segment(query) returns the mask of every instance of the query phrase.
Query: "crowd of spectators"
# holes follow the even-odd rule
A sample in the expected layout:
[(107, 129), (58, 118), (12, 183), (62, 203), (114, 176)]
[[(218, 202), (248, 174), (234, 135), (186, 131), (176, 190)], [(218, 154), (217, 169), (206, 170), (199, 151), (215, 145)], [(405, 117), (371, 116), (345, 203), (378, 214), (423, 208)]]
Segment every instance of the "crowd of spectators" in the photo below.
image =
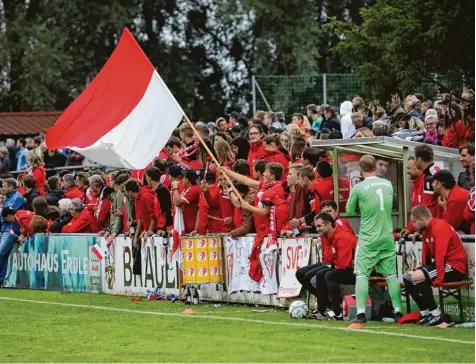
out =
[[(473, 118), (469, 127), (462, 117), (462, 111), (457, 104), (451, 104), (451, 122), (440, 125), (445, 105), (437, 105), (433, 109), (431, 101), (420, 99), (419, 95), (409, 95), (403, 106), (395, 105), (390, 116), (380, 107), (371, 112), (360, 97), (342, 103), (339, 114), (329, 105), (308, 105), (306, 115), (295, 113), (287, 124), (283, 113), (258, 111), (251, 120), (233, 111), (228, 119), (220, 118), (214, 123), (196, 122), (195, 127), (220, 165), (215, 164), (188, 124), (183, 124), (177, 128), (160, 154), (146, 169), (138, 171), (119, 170), (59, 171), (51, 168), (82, 165), (84, 157), (71, 151), (46, 149), (40, 137), (7, 141), (0, 151), (2, 234), (0, 245), (0, 283), (5, 277), (7, 257), (18, 237), (25, 237), (38, 232), (65, 233), (96, 233), (114, 238), (121, 233), (131, 236), (136, 247), (140, 240), (149, 236), (171, 234), (177, 212), (184, 216), (185, 234), (205, 234), (228, 233), (235, 238), (256, 232), (258, 241), (268, 235), (296, 236), (315, 231), (315, 217), (322, 212), (328, 213), (340, 224), (351, 230), (350, 225), (339, 219), (338, 212), (345, 212), (345, 205), (355, 178), (359, 182), (360, 174), (338, 175), (339, 205), (334, 202), (333, 192), (334, 174), (331, 157), (325, 149), (310, 148), (309, 143), (312, 138), (329, 139), (355, 138), (386, 135), (423, 142), (408, 165), (408, 173), (414, 182), (412, 189), (412, 204), (429, 206), (434, 216), (447, 220), (457, 231), (474, 234), (474, 144), (469, 143), (474, 133), (474, 115), (466, 115), (465, 120)], [(461, 162), (466, 171), (456, 178), (450, 172), (434, 167), (432, 147), (435, 144), (459, 149)], [(378, 176), (389, 176), (389, 160), (377, 160)], [(358, 160), (347, 155), (350, 165)], [(16, 177), (9, 171), (23, 171)]]

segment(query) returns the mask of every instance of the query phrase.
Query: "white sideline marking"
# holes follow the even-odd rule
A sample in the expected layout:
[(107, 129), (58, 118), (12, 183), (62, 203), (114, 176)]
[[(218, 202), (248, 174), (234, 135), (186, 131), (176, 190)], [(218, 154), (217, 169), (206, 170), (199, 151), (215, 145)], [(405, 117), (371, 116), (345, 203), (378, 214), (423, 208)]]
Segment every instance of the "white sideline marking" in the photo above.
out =
[(6, 300), (31, 303), (51, 305), (98, 310), (130, 313), (161, 316), (166, 316), (215, 320), (242, 322), (262, 324), (268, 325), (287, 326), (314, 329), (341, 331), (360, 333), (366, 333), (378, 335), (390, 336), (417, 339), (465, 344), (474, 345), (475, 342), (455, 339), (407, 334), (392, 332), (378, 331), (374, 331), (367, 329), (350, 330), (346, 328), (342, 327), (325, 326), (316, 324), (309, 324), (286, 322), (277, 322), (233, 317), (213, 316), (191, 315), (183, 315), (179, 313), (171, 313), (148, 311), (144, 311), (128, 309), (97, 306), (46, 301), (24, 299), (5, 297), (0, 297), (1, 300)]

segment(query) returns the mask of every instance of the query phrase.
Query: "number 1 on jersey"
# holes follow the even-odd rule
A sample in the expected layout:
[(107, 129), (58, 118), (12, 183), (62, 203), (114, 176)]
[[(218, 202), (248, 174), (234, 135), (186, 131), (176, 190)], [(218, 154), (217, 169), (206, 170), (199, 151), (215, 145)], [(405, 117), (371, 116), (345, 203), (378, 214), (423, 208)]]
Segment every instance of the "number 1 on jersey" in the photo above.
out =
[(380, 205), (380, 211), (384, 211), (384, 205), (383, 194), (381, 189), (377, 189), (376, 192), (377, 196), (379, 197)]

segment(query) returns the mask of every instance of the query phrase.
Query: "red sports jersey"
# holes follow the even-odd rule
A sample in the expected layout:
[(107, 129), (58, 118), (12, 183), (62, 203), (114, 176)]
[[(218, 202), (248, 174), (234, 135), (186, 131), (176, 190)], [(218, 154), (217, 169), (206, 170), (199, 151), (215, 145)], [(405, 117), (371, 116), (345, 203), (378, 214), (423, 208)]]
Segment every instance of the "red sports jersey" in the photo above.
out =
[(95, 220), (91, 226), (92, 233), (97, 233), (101, 231), (106, 230), (109, 226), (110, 217), (110, 213), (112, 205), (111, 201), (107, 200), (102, 200), (99, 204), (97, 209), (94, 214)]
[[(140, 189), (136, 199), (135, 200), (135, 206), (136, 218), (137, 220), (141, 219), (142, 223), (142, 227), (140, 232), (149, 230), (150, 225), (152, 219), (155, 219), (157, 224), (157, 219), (155, 207), (155, 202), (156, 196), (153, 190), (150, 187), (146, 186)], [(157, 225), (153, 227), (154, 231)]]
[[(328, 200), (334, 200), (334, 192), (333, 185), (334, 187), (333, 177), (332, 176), (324, 178), (319, 182), (315, 182), (311, 188), (311, 192), (314, 194), (315, 204), (315, 209), (316, 213), (320, 213), (320, 202)], [(344, 214), (346, 204), (349, 197), (350, 187), (350, 180), (346, 178), (338, 178), (339, 188), (339, 212)]]
[(337, 224), (344, 229), (349, 231), (353, 234), (355, 234), (353, 229), (349, 222), (345, 219), (341, 217), (337, 216), (336, 221), (335, 219), (336, 224)]
[(421, 260), (423, 264), (429, 264), (429, 258), (434, 259), (437, 272), (437, 277), (433, 284), (436, 285), (444, 281), (445, 270), (445, 264), (449, 265), (463, 274), (465, 274), (467, 261), (466, 254), (463, 245), (459, 236), (453, 227), (445, 221), (441, 219), (433, 218), (427, 227), (422, 232), (423, 247)]
[[(267, 184), (264, 183), (264, 181), (261, 181), (259, 186), (259, 192), (255, 194), (255, 201), (254, 206), (259, 207), (263, 207), (260, 198), (263, 192), (270, 189), (274, 190), (278, 193), (279, 198), (284, 199), (285, 194), (284, 189), (281, 182), (274, 182)], [(269, 228), (269, 216), (259, 216), (256, 214), (253, 215), (254, 219), (255, 227), (257, 233), (265, 233)]]
[(208, 233), (219, 233), (223, 232), (222, 213), (220, 204), (221, 196), (221, 192), (220, 188), (216, 185), (209, 186), (207, 191), (202, 193), (202, 198), (207, 208), (207, 214), (205, 217), (205, 221), (207, 221), (208, 229)]
[[(229, 198), (229, 197), (223, 195), (223, 194), (220, 190), (219, 201), (219, 205), (221, 213), (222, 218), (224, 219), (228, 217), (229, 217), (233, 218), (234, 214), (234, 206)], [(227, 233), (235, 229), (235, 225), (234, 223), (230, 225), (228, 224), (222, 224), (222, 232), (226, 232)]]

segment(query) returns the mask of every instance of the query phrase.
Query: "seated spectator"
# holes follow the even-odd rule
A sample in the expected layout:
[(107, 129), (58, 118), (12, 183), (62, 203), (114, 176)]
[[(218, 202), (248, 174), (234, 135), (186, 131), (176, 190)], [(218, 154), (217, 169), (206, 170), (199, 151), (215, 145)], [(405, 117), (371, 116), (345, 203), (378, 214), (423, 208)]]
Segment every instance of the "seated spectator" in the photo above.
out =
[(456, 185), (455, 179), (451, 172), (447, 170), (440, 170), (434, 174), (431, 180), (431, 184), (434, 191), (438, 198), (438, 202), (439, 208), (437, 213), (437, 217), (442, 219), (449, 223), (456, 231), (461, 230), (468, 232), (470, 227), (464, 226), (464, 221), (463, 212), (468, 200), (469, 192)]
[(470, 174), (471, 182), (473, 186), (469, 192), (468, 201), (463, 212), (463, 216), (467, 225), (470, 226), (469, 233), (473, 235), (475, 234), (475, 189), (474, 185), (475, 181), (475, 161), (470, 162)]
[(460, 238), (454, 229), (446, 221), (439, 219), (433, 217), (429, 209), (420, 205), (412, 209), (410, 216), (412, 222), (416, 229), (422, 233), (422, 241), (423, 247), (421, 259), (422, 265), (415, 270), (407, 273), (403, 277), (407, 291), (420, 308), (421, 318), (418, 325), (427, 326), (436, 326), (442, 322), (441, 311), (434, 299), (432, 287), (436, 287), (444, 282), (449, 282), (460, 281), (465, 277), (467, 260), (466, 253)]
[(64, 197), (70, 199), (79, 198), (77, 199), (83, 200), (84, 198), (84, 191), (80, 190), (77, 185), (73, 174), (65, 174), (62, 178), (64, 186)]
[[(355, 285), (355, 276), (353, 270), (353, 260), (357, 242), (356, 236), (351, 232), (337, 225), (331, 215), (323, 212), (316, 216), (315, 221), (316, 229), (322, 237), (322, 240), (326, 240), (332, 250), (331, 266), (326, 269), (320, 269), (316, 272), (315, 279), (315, 289), (314, 293), (316, 294), (318, 309), (314, 318), (320, 320), (328, 320), (330, 321), (343, 319), (341, 306), (342, 302), (342, 298), (340, 288), (340, 284)], [(331, 302), (332, 310), (326, 311), (329, 298)]]
[(91, 226), (94, 221), (94, 217), (91, 212), (85, 206), (81, 200), (77, 199), (71, 199), (71, 211), (72, 220), (62, 228), (62, 233), (92, 233)]
[[(232, 189), (227, 189), (230, 199), (235, 207), (234, 212), (233, 221), (236, 228), (230, 232), (231, 237), (234, 238), (241, 237), (254, 232), (253, 213), (246, 209), (241, 209), (241, 204), (238, 198), (235, 193)], [(244, 184), (240, 183), (236, 183), (235, 186), (237, 190), (240, 194), (244, 201), (250, 204), (254, 204), (255, 196), (254, 191)], [(242, 174), (246, 176), (249, 174)]]
[(72, 218), (73, 218), (70, 211), (71, 209), (71, 199), (66, 198), (59, 200), (58, 204), (60, 212), (60, 216), (54, 220), (50, 227), (50, 232), (53, 233), (60, 233), (62, 232), (62, 228), (70, 222), (71, 222)]
[(40, 196), (45, 197), (46, 172), (45, 171), (42, 156), (37, 149), (28, 151), (28, 159), (29, 175), (32, 175), (35, 180), (35, 185), (38, 189), (40, 193)]
[(102, 192), (100, 196), (100, 200), (97, 208), (94, 213), (95, 220), (91, 225), (91, 229), (93, 233), (102, 233), (110, 231), (110, 220), (112, 201), (114, 197), (115, 190), (110, 187), (105, 187)]
[(335, 221), (336, 225), (337, 225), (353, 233), (354, 233), (354, 231), (352, 227), (348, 221), (338, 215), (337, 205), (336, 205), (335, 201), (331, 200), (326, 200), (321, 202), (320, 207), (320, 212), (329, 214)]
[(471, 181), (470, 172), (470, 166), (472, 162), (474, 162), (475, 158), (474, 153), (475, 155), (475, 148), (474, 143), (469, 143), (464, 145), (459, 148), (460, 161), (464, 169), (465, 167), (465, 172), (461, 172), (458, 178), (458, 186), (467, 190), (471, 190), (472, 187), (474, 187), (474, 183)]
[(48, 189), (49, 191), (47, 196), (46, 197), (48, 204), (54, 206), (58, 206), (58, 201), (64, 198), (64, 192), (59, 187), (59, 179), (57, 176), (53, 176), (48, 179), (47, 183)]
[(437, 115), (433, 115), (432, 113), (428, 113), (430, 114), (425, 116), (425, 128), (426, 126), (425, 140), (430, 140), (432, 141), (434, 145), (441, 145), (441, 142), (437, 128), (438, 120), (438, 119)]
[(23, 196), (25, 200), (24, 210), (25, 209), (31, 211), (33, 211), (32, 203), (35, 198), (40, 196), (39, 190), (36, 188), (35, 183), (34, 177), (30, 175), (26, 175), (25, 177), (24, 175), (23, 182), (26, 193)]

